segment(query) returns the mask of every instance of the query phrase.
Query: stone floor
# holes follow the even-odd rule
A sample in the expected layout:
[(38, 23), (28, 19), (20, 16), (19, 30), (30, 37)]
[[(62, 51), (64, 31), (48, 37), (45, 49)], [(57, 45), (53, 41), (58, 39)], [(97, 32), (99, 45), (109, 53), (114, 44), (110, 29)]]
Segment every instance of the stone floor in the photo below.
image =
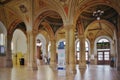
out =
[(29, 68), (21, 66), (22, 67), (6, 68), (0, 68), (0, 80), (120, 80), (120, 72), (115, 69), (116, 68), (112, 68), (109, 66), (91, 65), (87, 66), (87, 69), (86, 70), (78, 69), (78, 65), (76, 68), (77, 71), (76, 74), (70, 74), (66, 76), (64, 73), (64, 71), (59, 71), (51, 69), (52, 68), (48, 66), (50, 65), (43, 65), (39, 67), (37, 71), (30, 70)]

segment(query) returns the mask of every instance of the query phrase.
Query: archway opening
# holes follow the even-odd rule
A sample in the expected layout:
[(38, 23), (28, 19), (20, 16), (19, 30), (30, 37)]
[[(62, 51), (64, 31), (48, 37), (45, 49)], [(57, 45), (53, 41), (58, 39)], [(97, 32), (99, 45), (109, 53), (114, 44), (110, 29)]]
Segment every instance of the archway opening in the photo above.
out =
[(6, 60), (7, 46), (7, 40), (6, 42), (7, 38), (7, 32), (6, 28), (2, 22), (0, 20), (0, 67), (5, 67), (6, 65)]
[(103, 38), (99, 40), (98, 39), (97, 46), (97, 64), (100, 65), (110, 65), (110, 54), (111, 56), (110, 49), (110, 41), (108, 39), (104, 38)]
[(11, 37), (11, 39), (10, 37), (11, 41), (10, 39), (11, 45), (8, 45), (11, 47), (12, 59), (13, 66), (15, 66), (26, 65), (28, 60), (27, 57), (27, 43), (26, 30), (26, 26), (24, 22), (21, 22), (16, 25), (11, 27), (13, 27), (11, 30), (11, 35), (10, 33)]
[[(16, 66), (27, 64), (25, 62), (27, 51), (27, 41), (26, 43), (27, 39), (25, 35), (22, 31), (23, 30), (17, 29), (16, 29), (13, 34), (13, 36), (11, 44), (12, 56), (13, 66), (14, 66), (18, 65)], [(20, 61), (21, 59), (24, 60), (22, 63)]]
[(48, 55), (47, 50), (48, 49), (46, 45), (46, 39), (44, 35), (39, 33), (36, 37), (36, 39), (35, 44), (36, 42), (35, 49), (36, 54), (35, 52), (36, 56), (36, 61), (38, 66), (45, 64), (47, 64)]

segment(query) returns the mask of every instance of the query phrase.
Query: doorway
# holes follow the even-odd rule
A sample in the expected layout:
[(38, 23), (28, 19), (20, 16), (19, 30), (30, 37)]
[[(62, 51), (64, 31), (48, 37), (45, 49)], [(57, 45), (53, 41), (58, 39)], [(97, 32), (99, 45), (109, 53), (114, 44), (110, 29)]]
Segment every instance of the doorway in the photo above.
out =
[(110, 51), (98, 51), (97, 54), (97, 64), (100, 65), (109, 65), (110, 63)]

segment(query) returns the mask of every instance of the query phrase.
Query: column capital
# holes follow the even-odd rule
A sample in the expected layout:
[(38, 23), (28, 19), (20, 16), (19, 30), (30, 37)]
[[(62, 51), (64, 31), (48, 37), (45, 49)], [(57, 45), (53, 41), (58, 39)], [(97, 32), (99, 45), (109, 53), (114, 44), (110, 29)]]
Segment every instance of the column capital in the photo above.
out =
[(66, 24), (68, 25), (64, 25), (65, 29), (75, 29), (76, 26), (73, 24)]

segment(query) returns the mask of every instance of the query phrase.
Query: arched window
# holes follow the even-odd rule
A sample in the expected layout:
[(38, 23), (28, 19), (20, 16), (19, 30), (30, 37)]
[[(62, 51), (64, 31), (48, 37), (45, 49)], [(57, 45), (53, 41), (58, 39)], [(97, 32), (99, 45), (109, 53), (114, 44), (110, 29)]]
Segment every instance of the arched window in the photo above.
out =
[(0, 55), (4, 55), (5, 53), (5, 47), (4, 44), (5, 46), (5, 41), (4, 34), (2, 32), (0, 35)]
[(80, 52), (80, 42), (78, 40), (76, 47), (76, 59), (79, 60), (80, 60), (80, 54), (79, 56)]
[(86, 58), (85, 56), (87, 62), (89, 59), (89, 46), (87, 41), (85, 41), (85, 48), (86, 52), (85, 50), (86, 56)]
[(108, 40), (104, 38), (103, 38), (99, 40), (98, 39), (97, 46), (97, 64), (104, 65), (109, 65), (110, 63), (110, 44), (109, 40)]
[(108, 40), (104, 38), (102, 39), (100, 39), (97, 43), (97, 48), (98, 50), (103, 49), (108, 49), (109, 51), (110, 47), (110, 43), (109, 40)]

